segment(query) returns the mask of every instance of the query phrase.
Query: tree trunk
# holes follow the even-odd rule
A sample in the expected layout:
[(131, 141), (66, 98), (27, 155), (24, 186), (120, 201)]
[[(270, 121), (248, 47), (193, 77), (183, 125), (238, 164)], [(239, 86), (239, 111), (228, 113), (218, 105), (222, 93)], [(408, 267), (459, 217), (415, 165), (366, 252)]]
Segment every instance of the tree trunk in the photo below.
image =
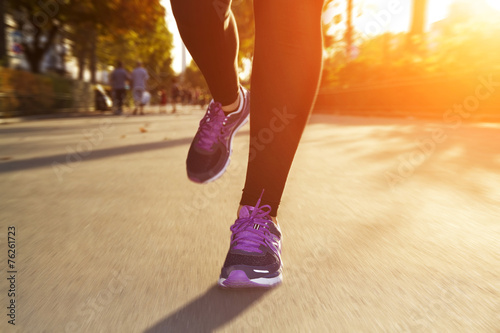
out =
[(425, 23), (427, 4), (427, 0), (413, 0), (413, 10), (412, 21), (410, 31), (410, 35), (423, 35), (425, 27)]
[(3, 66), (8, 67), (7, 47), (6, 38), (5, 16), (5, 0), (0, 0), (0, 66)]
[(85, 66), (86, 62), (85, 61), (85, 53), (84, 53), (78, 56), (78, 80), (83, 80), (84, 76)]
[(90, 59), (91, 83), (94, 84), (98, 81), (96, 80), (97, 64), (97, 56), (96, 51), (97, 45), (97, 32), (95, 27), (93, 27), (92, 30), (91, 34), (90, 49), (90, 53), (89, 55)]
[(40, 73), (41, 63), (45, 54), (49, 50), (53, 43), (55, 37), (58, 31), (58, 27), (54, 26), (48, 33), (47, 40), (44, 45), (41, 45), (40, 39), (43, 33), (38, 29), (35, 34), (33, 38), (32, 47), (25, 42), (22, 43), (23, 47), (25, 56), (30, 66), (30, 70), (34, 73)]
[(423, 35), (424, 37), (425, 24), (427, 5), (427, 0), (413, 0), (413, 8), (412, 21), (409, 34), (408, 35), (408, 46), (409, 50), (415, 53), (422, 53), (423, 51), (421, 45)]
[(33, 50), (31, 51), (25, 50), (25, 55), (30, 67), (31, 72), (34, 73), (40, 73), (41, 62), (43, 58), (44, 54), (38, 50)]
[(90, 29), (88, 24), (82, 24), (74, 27), (74, 33), (72, 37), (73, 43), (72, 50), (77, 60), (78, 72), (78, 80), (83, 80), (85, 71), (87, 65), (88, 49), (89, 49), (88, 44), (88, 32)]
[(353, 26), (352, 22), (353, 10), (353, 0), (348, 0), (347, 3), (347, 25), (345, 33), (346, 50), (346, 54), (348, 61), (351, 59), (351, 55), (353, 39)]

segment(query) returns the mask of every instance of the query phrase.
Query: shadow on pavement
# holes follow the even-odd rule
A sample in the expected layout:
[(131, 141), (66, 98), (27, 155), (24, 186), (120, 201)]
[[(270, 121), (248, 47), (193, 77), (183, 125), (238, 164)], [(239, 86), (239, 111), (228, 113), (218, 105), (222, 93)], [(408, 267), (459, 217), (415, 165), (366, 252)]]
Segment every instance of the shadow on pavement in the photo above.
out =
[[(54, 163), (67, 167), (72, 167), (72, 164), (86, 161), (112, 157), (120, 155), (135, 153), (139, 153), (152, 150), (164, 149), (184, 145), (190, 145), (193, 139), (192, 137), (188, 137), (167, 141), (161, 141), (157, 142), (108, 148), (99, 150), (93, 150), (89, 152), (87, 156), (79, 156), (75, 157), (76, 153), (68, 153), (56, 155), (51, 155), (47, 156), (21, 160), (14, 160), (6, 162), (0, 162), (0, 173), (5, 173), (36, 168), (53, 166)], [(248, 135), (249, 131), (239, 131), (236, 136), (241, 136)]]
[(145, 331), (143, 333), (178, 332), (211, 332), (231, 321), (243, 312), (266, 293), (268, 290), (253, 289), (233, 291), (235, 290), (223, 290), (214, 285), (204, 294), (197, 298)]
[[(114, 156), (134, 153), (138, 153), (152, 150), (163, 149), (183, 145), (189, 145), (193, 138), (182, 138), (175, 140), (124, 146), (91, 151), (88, 156), (80, 157), (81, 161), (86, 161), (112, 157)], [(62, 165), (69, 166), (73, 163), (78, 162), (75, 157), (68, 153), (65, 154), (53, 155), (22, 160), (17, 160), (0, 163), (0, 173), (4, 173), (8, 172), (44, 167), (48, 167), (53, 165), (53, 163), (58, 163)]]

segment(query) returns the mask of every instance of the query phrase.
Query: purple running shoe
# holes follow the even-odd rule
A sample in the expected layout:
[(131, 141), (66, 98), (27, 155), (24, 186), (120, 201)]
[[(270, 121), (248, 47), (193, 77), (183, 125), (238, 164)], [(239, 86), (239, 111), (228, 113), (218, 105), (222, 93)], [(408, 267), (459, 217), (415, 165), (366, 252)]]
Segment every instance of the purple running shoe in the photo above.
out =
[(201, 121), (197, 132), (191, 144), (188, 154), (186, 163), (188, 176), (191, 181), (198, 183), (207, 183), (215, 180), (222, 176), (229, 164), (230, 158), (232, 151), (232, 141), (237, 131), (248, 121), (250, 108), (250, 93), (244, 88), (240, 86), (240, 104), (238, 110), (233, 112), (226, 117), (219, 102), (212, 101), (209, 105), (207, 112)]
[(240, 211), (239, 217), (231, 227), (232, 234), (231, 239), (230, 248), (224, 263), (218, 283), (221, 287), (230, 288), (269, 288), (280, 284), (282, 280), (281, 241), (281, 232), (279, 226), (274, 223), (269, 215), (271, 208), (269, 205), (259, 206), (261, 199), (259, 199), (255, 207), (249, 206), (243, 206)]

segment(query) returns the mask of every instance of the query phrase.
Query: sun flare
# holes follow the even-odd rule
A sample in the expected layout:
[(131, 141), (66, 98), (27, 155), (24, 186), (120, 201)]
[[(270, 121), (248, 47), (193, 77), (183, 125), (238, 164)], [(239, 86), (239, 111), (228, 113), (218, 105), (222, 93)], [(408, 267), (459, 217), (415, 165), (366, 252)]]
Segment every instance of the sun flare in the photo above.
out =
[(498, 11), (500, 11), (500, 0), (487, 0), (487, 3), (494, 9)]

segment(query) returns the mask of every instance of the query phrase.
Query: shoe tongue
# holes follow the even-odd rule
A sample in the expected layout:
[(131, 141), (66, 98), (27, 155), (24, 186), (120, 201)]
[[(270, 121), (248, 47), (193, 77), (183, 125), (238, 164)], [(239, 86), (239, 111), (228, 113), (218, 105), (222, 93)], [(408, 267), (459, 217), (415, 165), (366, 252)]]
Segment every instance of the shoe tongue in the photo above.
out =
[[(263, 251), (260, 249), (260, 245), (259, 241), (255, 237), (255, 233), (251, 231), (247, 229), (241, 231), (238, 235), (242, 237), (240, 244), (236, 245), (234, 249), (242, 251), (247, 255), (249, 254), (254, 255), (263, 255)], [(239, 214), (239, 218), (242, 219), (249, 218), (252, 212), (255, 208), (250, 206), (243, 206), (240, 210)], [(257, 223), (253, 223), (245, 228), (252, 228), (258, 230), (263, 227)]]
[(243, 206), (240, 210), (239, 214), (239, 218), (245, 218), (249, 217), (251, 213), (248, 207), (249, 206)]
[[(255, 208), (250, 206), (243, 206), (240, 210), (239, 214), (239, 218), (249, 218)], [(272, 220), (269, 216), (265, 216), (260, 218), (265, 219), (267, 220), (272, 221)]]
[[(237, 245), (235, 245), (234, 250), (238, 250), (244, 252), (245, 255), (261, 255), (264, 253), (260, 247), (262, 242), (256, 237), (254, 233), (248, 230), (244, 230), (238, 234), (241, 239), (239, 240)], [(257, 228), (261, 227), (257, 224), (254, 224), (253, 228), (257, 229)]]
[(222, 107), (220, 103), (215, 103), (213, 106), (212, 110), (211, 108), (211, 113), (217, 115), (224, 114), (223, 109), (222, 111)]

